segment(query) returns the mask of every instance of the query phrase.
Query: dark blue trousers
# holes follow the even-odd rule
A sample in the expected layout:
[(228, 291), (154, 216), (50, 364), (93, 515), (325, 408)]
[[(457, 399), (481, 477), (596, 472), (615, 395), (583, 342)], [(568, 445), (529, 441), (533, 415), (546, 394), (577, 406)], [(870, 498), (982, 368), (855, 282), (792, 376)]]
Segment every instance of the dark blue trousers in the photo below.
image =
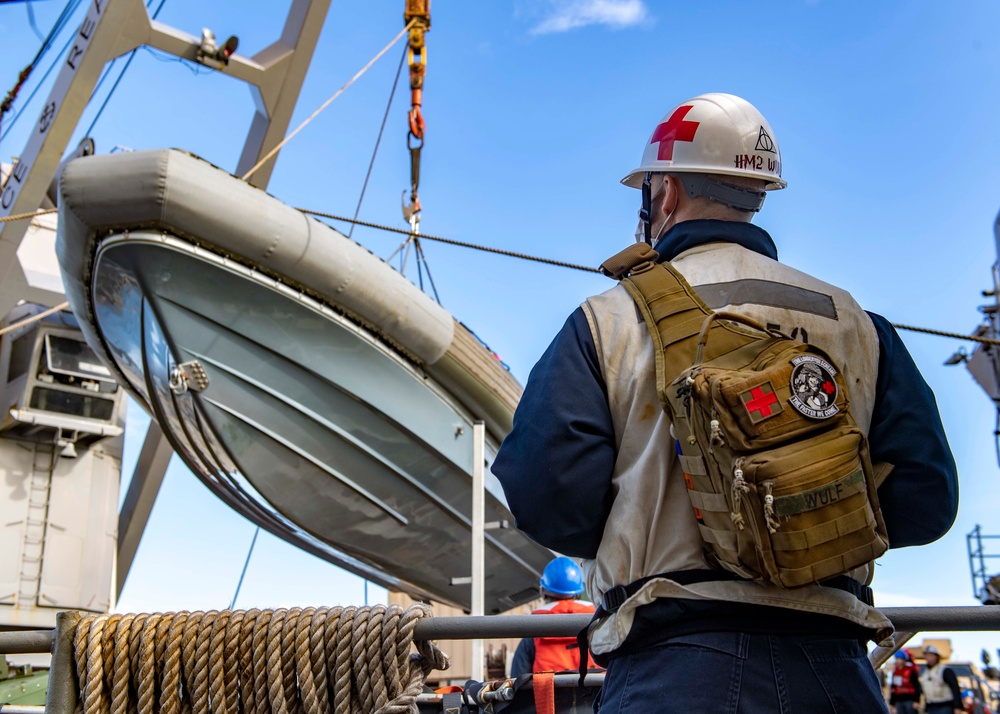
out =
[(603, 689), (595, 709), (601, 714), (630, 713), (690, 714), (694, 712), (717, 714), (885, 714), (888, 710), (874, 670), (868, 660), (865, 647), (856, 640), (725, 632), (688, 635), (672, 638), (657, 646), (613, 659), (608, 668)]

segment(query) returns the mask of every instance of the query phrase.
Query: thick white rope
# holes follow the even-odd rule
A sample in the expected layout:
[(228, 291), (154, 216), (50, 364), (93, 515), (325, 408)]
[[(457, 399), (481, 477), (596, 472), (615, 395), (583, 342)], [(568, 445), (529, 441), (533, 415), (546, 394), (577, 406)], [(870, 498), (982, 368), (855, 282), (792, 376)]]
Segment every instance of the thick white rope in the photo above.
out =
[(27, 325), (41, 320), (70, 306), (69, 302), (64, 302), (49, 309), (13, 324), (0, 329), (0, 335), (2, 335)]
[(79, 712), (86, 714), (320, 714), (416, 714), (415, 700), (432, 669), (447, 669), (449, 658), (429, 642), (413, 642), (415, 622), (430, 615), (430, 607), (418, 603), (405, 610), (399, 606), (349, 607), (83, 616), (74, 637), (74, 659), (79, 685)]
[(39, 210), (33, 212), (0, 217), (0, 223), (4, 223), (30, 219), (45, 215), (53, 214), (58, 212), (57, 207), (52, 209)]
[(323, 111), (349, 87), (367, 71), (379, 59), (408, 32), (416, 20), (411, 20), (396, 37), (378, 53), (345, 84), (294, 130), (254, 165), (247, 173), (242, 176), (241, 180), (246, 181), (263, 165), (275, 155), (287, 143)]

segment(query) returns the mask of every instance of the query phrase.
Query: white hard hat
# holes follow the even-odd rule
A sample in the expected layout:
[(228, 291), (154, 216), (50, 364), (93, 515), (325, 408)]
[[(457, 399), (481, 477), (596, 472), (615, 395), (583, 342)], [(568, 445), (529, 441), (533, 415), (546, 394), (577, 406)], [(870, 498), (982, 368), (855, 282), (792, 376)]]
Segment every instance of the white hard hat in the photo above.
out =
[(646, 173), (705, 173), (758, 178), (768, 181), (765, 190), (781, 189), (787, 185), (781, 177), (781, 160), (780, 149), (769, 124), (755, 107), (740, 97), (722, 93), (711, 93), (698, 96), (671, 110), (655, 128), (643, 152), (640, 165), (621, 180), (625, 186), (640, 188)]
[(940, 657), (940, 653), (934, 645), (928, 645), (923, 648), (923, 655), (932, 654), (936, 655)]

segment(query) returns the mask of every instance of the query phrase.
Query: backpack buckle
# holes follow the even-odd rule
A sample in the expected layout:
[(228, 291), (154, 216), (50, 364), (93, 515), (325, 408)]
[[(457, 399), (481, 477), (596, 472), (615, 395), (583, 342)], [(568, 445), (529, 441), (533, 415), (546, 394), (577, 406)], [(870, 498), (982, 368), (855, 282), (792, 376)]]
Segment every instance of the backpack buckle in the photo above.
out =
[[(659, 260), (659, 254), (646, 243), (637, 243), (630, 246), (603, 262), (600, 267), (601, 273), (616, 280), (620, 280), (631, 272), (637, 272), (633, 269), (640, 268), (647, 270)], [(649, 265), (643, 266), (644, 263)]]
[(628, 599), (629, 594), (625, 586), (621, 585), (617, 585), (605, 592), (602, 598), (601, 605), (601, 609), (608, 614), (616, 612), (624, 603)]

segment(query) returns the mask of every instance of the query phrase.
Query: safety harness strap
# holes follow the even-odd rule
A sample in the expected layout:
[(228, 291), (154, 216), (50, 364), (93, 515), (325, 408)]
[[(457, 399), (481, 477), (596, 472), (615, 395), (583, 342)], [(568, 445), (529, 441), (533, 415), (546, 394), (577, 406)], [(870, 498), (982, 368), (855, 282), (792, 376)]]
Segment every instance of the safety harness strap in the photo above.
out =
[(678, 453), (678, 458), (684, 473), (690, 475), (705, 476), (709, 474), (703, 457), (699, 456), (689, 456)]
[(463, 697), (461, 692), (450, 692), (442, 694), (442, 710), (443, 714), (463, 714), (468, 711), (463, 706)]
[[(533, 674), (533, 689), (535, 708), (537, 714), (555, 714), (555, 702), (554, 673), (548, 672), (542, 672)], [(586, 658), (581, 658), (584, 663)]]
[[(631, 246), (604, 263), (613, 264), (619, 274), (629, 259), (640, 262), (620, 282), (633, 298), (646, 324), (653, 341), (656, 366), (657, 390), (663, 401), (667, 385), (692, 364), (696, 353), (700, 332), (706, 317), (714, 313), (701, 299), (679, 271), (667, 262), (648, 264), (647, 254), (636, 251), (637, 246)], [(718, 320), (712, 322), (703, 358), (706, 361), (758, 340), (760, 335), (726, 321)], [(670, 294), (670, 300), (650, 300), (648, 296)]]
[(724, 495), (720, 494), (701, 491), (691, 489), (688, 494), (693, 505), (700, 510), (728, 514), (731, 509)]

